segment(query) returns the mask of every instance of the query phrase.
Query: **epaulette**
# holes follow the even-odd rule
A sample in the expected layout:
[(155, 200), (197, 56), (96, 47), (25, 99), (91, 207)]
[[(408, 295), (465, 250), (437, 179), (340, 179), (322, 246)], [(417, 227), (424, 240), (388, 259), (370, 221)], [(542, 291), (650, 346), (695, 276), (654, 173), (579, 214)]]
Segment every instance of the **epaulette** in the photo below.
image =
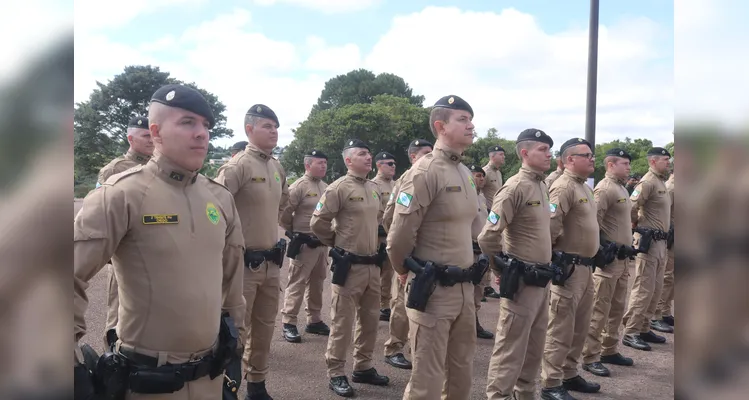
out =
[(213, 179), (207, 176), (201, 174), (200, 176), (202, 176), (208, 180), (210, 182), (219, 186), (220, 186), (230, 192), (229, 188)]
[(144, 165), (138, 165), (119, 173), (110, 176), (104, 184), (113, 185), (126, 177), (136, 174), (143, 169)]
[(420, 171), (427, 171), (432, 163), (435, 160), (433, 152), (425, 155), (418, 160), (415, 165), (418, 169)]

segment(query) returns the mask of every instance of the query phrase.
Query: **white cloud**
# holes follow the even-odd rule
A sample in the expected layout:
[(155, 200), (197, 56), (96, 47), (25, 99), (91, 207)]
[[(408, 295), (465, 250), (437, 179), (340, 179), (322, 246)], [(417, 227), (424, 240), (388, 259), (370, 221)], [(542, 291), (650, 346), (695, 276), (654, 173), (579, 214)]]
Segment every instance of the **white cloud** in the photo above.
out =
[(380, 4), (383, 0), (253, 0), (254, 3), (261, 6), (270, 6), (276, 4), (287, 4), (323, 12), (328, 14), (354, 12), (368, 9)]
[(179, 6), (181, 8), (201, 5), (208, 0), (139, 0), (117, 1), (83, 0), (75, 0), (75, 25), (76, 35), (104, 29), (118, 28), (126, 25), (141, 15), (153, 13), (167, 8)]
[[(234, 129), (236, 137), (218, 141), (219, 146), (243, 139), (242, 117), (252, 104), (263, 103), (274, 109), (281, 119), (280, 145), (288, 144), (293, 137), (291, 130), (304, 120), (318, 97), (327, 79), (359, 67), (369, 68), (376, 73), (391, 72), (403, 77), (416, 93), (426, 95), (425, 105), (429, 105), (445, 94), (457, 94), (469, 101), (476, 112), (475, 122), (480, 133), (494, 126), (506, 137), (512, 138), (523, 128), (536, 127), (546, 130), (559, 144), (570, 137), (584, 135), (587, 58), (587, 31), (574, 30), (553, 34), (545, 33), (532, 16), (509, 8), (499, 13), (465, 12), (455, 8), (428, 7), (420, 12), (396, 17), (369, 54), (363, 54), (355, 43), (332, 46), (315, 35), (298, 44), (268, 38), (254, 27), (249, 11), (237, 10), (184, 31), (147, 44), (128, 46), (112, 43), (94, 36), (76, 41), (76, 58), (76, 100), (84, 100), (94, 84), (93, 78), (109, 79), (129, 64), (150, 63), (180, 79), (194, 82), (217, 95), (227, 106), (228, 127)], [(625, 137), (646, 137), (661, 145), (670, 141), (673, 122), (673, 72), (655, 63), (661, 58), (670, 59), (670, 50), (659, 43), (672, 34), (646, 18), (633, 18), (600, 29), (597, 142)], [(170, 59), (156, 56), (171, 48)]]

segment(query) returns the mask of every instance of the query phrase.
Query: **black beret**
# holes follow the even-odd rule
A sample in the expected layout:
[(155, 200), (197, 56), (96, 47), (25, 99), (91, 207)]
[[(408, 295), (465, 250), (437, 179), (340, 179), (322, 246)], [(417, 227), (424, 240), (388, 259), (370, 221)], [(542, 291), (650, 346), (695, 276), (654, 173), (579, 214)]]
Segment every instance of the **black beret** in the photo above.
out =
[(255, 104), (248, 110), (246, 114), (258, 117), (269, 119), (275, 122), (277, 126), (280, 126), (278, 119), (274, 111), (268, 107), (262, 104)]
[(245, 149), (248, 144), (248, 142), (246, 141), (238, 141), (240, 142), (236, 142), (231, 148), (231, 150), (238, 150), (240, 151)]
[(395, 156), (394, 156), (390, 153), (383, 151), (374, 156), (376, 161), (387, 160), (395, 160)]
[(132, 128), (149, 129), (149, 122), (147, 118), (146, 117), (138, 116), (139, 117), (134, 117), (130, 119), (127, 126), (128, 128)]
[(214, 115), (210, 105), (202, 94), (197, 90), (187, 86), (175, 84), (171, 84), (160, 87), (152, 96), (151, 101), (160, 103), (171, 107), (180, 108), (192, 112), (205, 118), (209, 123), (209, 129), (214, 127), (215, 122)]
[(358, 139), (351, 139), (346, 142), (346, 143), (343, 149), (344, 150), (351, 148), (364, 148), (368, 150), (370, 150), (368, 146), (362, 141)]
[(525, 141), (536, 141), (548, 144), (552, 148), (554, 143), (551, 137), (547, 135), (544, 131), (534, 128), (530, 128), (521, 132), (518, 137), (516, 144)]
[(632, 158), (629, 153), (622, 149), (618, 148), (612, 148), (606, 152), (606, 156), (614, 156), (626, 158), (630, 160), (631, 162)]
[(497, 145), (498, 146), (494, 146), (489, 149), (489, 153), (494, 152), (505, 152), (505, 151), (501, 146)]
[(420, 139), (416, 139), (409, 144), (409, 148), (426, 147), (433, 147), (432, 143), (426, 140)]
[(591, 144), (586, 140), (582, 138), (572, 138), (563, 143), (561, 147), (560, 146), (560, 151), (563, 155), (564, 151), (570, 147), (571, 147), (579, 145), (587, 145), (592, 152), (592, 149)]
[(324, 153), (318, 150), (314, 149), (312, 149), (309, 153), (305, 154), (305, 157), (309, 157), (325, 159), (327, 160), (328, 158)]
[(485, 176), (486, 175), (485, 171), (480, 167), (475, 165), (471, 165), (470, 164), (469, 169), (472, 173), (480, 173)]
[(441, 98), (434, 104), (434, 108), (447, 108), (451, 109), (468, 111), (473, 118), (474, 113), (470, 105), (464, 100), (458, 96), (454, 95), (449, 95)]
[(648, 156), (662, 156), (660, 155), (671, 157), (671, 155), (666, 149), (659, 147), (655, 147), (650, 149), (647, 153)]

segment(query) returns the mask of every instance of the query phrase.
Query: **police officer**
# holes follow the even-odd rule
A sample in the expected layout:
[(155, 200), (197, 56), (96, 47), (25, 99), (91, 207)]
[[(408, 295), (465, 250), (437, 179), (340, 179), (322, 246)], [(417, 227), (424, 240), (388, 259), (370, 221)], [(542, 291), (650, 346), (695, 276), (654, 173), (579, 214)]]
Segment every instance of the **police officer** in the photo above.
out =
[(240, 141), (233, 144), (230, 150), (232, 158), (244, 150), (249, 143), (246, 141)]
[(671, 156), (669, 152), (662, 148), (656, 147), (649, 150), (647, 154), (649, 170), (635, 188), (630, 197), (632, 202), (631, 216), (634, 229), (634, 246), (639, 249), (641, 245), (648, 246), (643, 241), (643, 233), (647, 234), (644, 239), (652, 238), (647, 252), (637, 254), (635, 264), (635, 280), (630, 295), (628, 307), (624, 317), (625, 326), (623, 344), (639, 350), (651, 350), (649, 343), (666, 343), (666, 338), (651, 332), (651, 324), (666, 331), (670, 327), (662, 321), (651, 321), (655, 313), (658, 302), (661, 297), (665, 268), (667, 260), (667, 241), (670, 219), (671, 200), (665, 184)]
[(593, 304), (593, 289), (592, 270), (594, 266), (594, 257), (598, 251), (600, 242), (596, 206), (593, 193), (585, 181), (595, 168), (595, 158), (591, 144), (582, 138), (572, 138), (564, 143), (559, 150), (565, 165), (565, 171), (552, 185), (549, 190), (551, 217), (551, 237), (553, 248), (562, 257), (554, 262), (563, 269), (566, 279), (563, 285), (553, 285), (551, 289), (548, 327), (542, 367), (542, 399), (573, 399), (566, 390), (590, 393), (600, 391), (600, 385), (588, 382), (577, 372), (577, 361), (581, 355), (590, 322)]
[[(383, 150), (375, 156), (375, 162), (378, 173), (372, 180), (378, 185), (379, 189), (380, 197), (383, 203), (383, 211), (386, 206), (392, 192), (394, 184), (393, 178), (396, 170), (395, 156)], [(393, 273), (393, 269), (388, 259), (381, 268), (381, 284), (380, 321), (389, 321), (391, 316), (390, 302), (392, 297), (391, 292), (392, 282), (394, 278)], [(385, 243), (387, 234), (383, 226), (379, 226), (378, 232), (381, 242)]]
[(503, 185), (503, 177), (500, 169), (505, 163), (505, 151), (501, 146), (498, 145), (490, 147), (489, 151), (489, 160), (486, 166), (481, 169), (486, 172), (485, 186), (483, 189), (483, 194), (488, 204), (491, 204), (495, 195)]
[[(401, 275), (408, 273), (403, 261), (408, 257), (465, 270), (473, 266), (473, 254), (471, 240), (471, 225), (477, 212), (478, 196), (470, 171), (461, 161), (461, 154), (473, 142), (473, 110), (466, 101), (454, 94), (439, 98), (430, 113), (430, 127), (437, 140), (433, 152), (420, 159), (412, 168), (412, 172), (403, 177), (397, 198), (393, 220), (387, 240), (389, 257), (394, 268)], [(403, 398), (431, 399), (449, 395), (450, 399), (467, 399), (470, 393), (473, 361), (476, 345), (474, 287), (467, 275), (449, 276), (444, 273), (437, 278), (442, 282), (451, 281), (452, 285), (438, 283), (423, 312), (412, 308), (407, 308), (410, 325), (409, 338), (412, 344), (413, 370)]]
[(610, 376), (610, 371), (602, 363), (629, 366), (633, 365), (633, 360), (618, 353), (619, 330), (623, 316), (628, 288), (629, 270), (629, 257), (633, 255), (631, 245), (632, 232), (630, 220), (631, 202), (624, 186), (631, 169), (630, 165), (631, 157), (624, 149), (613, 148), (606, 152), (604, 163), (606, 170), (605, 178), (598, 183), (593, 191), (597, 210), (597, 220), (600, 227), (602, 240), (614, 242), (618, 249), (616, 259), (603, 267), (597, 268), (593, 275), (594, 289), (594, 307), (583, 351), (583, 369), (597, 376)]
[(280, 269), (284, 254), (283, 244), (285, 240), (279, 241), (278, 228), (280, 213), (286, 206), (288, 199), (288, 189), (285, 173), (279, 161), (272, 156), (272, 151), (277, 145), (279, 121), (273, 110), (262, 104), (254, 104), (246, 113), (244, 123), (249, 143), (244, 151), (219, 168), (216, 180), (225, 185), (234, 197), (241, 220), (246, 249), (245, 253), (244, 294), (247, 304), (244, 323), (251, 327), (249, 341), (243, 356), (242, 365), (248, 380), (247, 399), (271, 399), (267, 392), (265, 382), (269, 367), (268, 361), (280, 295)]
[[(130, 395), (172, 385), (179, 388), (179, 382), (168, 380), (178, 371), (186, 381), (182, 388), (171, 394), (168, 387), (159, 398), (170, 399), (196, 399), (217, 398), (221, 396), (222, 379), (211, 379), (205, 364), (210, 363), (214, 350), (227, 342), (219, 339), (221, 312), (226, 310), (233, 318), (239, 331), (239, 353), (244, 335), (243, 318), (245, 303), (241, 292), (243, 239), (238, 212), (230, 193), (224, 187), (196, 172), (201, 168), (208, 149), (209, 133), (215, 122), (210, 105), (198, 91), (182, 85), (166, 85), (154, 92), (149, 110), (149, 128), (156, 146), (155, 156), (146, 164), (113, 176), (86, 197), (74, 224), (74, 307), (75, 340), (79, 341), (86, 331), (84, 316), (88, 303), (86, 292), (89, 282), (111, 257), (119, 285), (120, 307), (115, 352), (127, 359), (129, 366), (149, 370), (149, 374), (129, 378)], [(170, 368), (157, 368), (168, 363)], [(79, 362), (81, 354), (76, 351)]]
[[(396, 275), (396, 279), (391, 288), (391, 315), (389, 323), (389, 337), (384, 346), (385, 362), (397, 368), (412, 369), (412, 363), (405, 357), (403, 350), (408, 339), (409, 327), (408, 317), (406, 312), (404, 296), (405, 286), (405, 280)], [(423, 139), (416, 139), (409, 144), (407, 153), (412, 166), (425, 155), (431, 153), (433, 147), (432, 143)], [(398, 193), (401, 181), (405, 175), (411, 172), (413, 168), (409, 168), (395, 183), (385, 210), (382, 224), (387, 232), (390, 228), (395, 208), (395, 199)]]
[[(674, 300), (674, 257), (673, 240), (667, 250), (667, 261), (664, 274), (664, 278), (662, 294), (655, 315), (655, 320), (661, 320), (670, 327), (674, 327), (674, 317), (672, 314), (672, 303)], [(671, 201), (670, 216), (670, 226), (672, 231), (674, 226), (674, 175), (675, 167), (671, 173), (669, 178), (666, 182), (666, 187)], [(662, 327), (662, 324), (655, 324), (652, 328), (657, 330)]]
[(557, 169), (548, 176), (545, 181), (547, 187), (551, 187), (552, 183), (562, 175), (564, 171), (564, 163), (562, 157), (561, 159), (561, 154), (558, 153), (556, 159)]
[(307, 324), (305, 330), (308, 333), (328, 336), (330, 328), (321, 320), (323, 285), (327, 276), (328, 256), (328, 247), (322, 245), (319, 240), (312, 235), (310, 224), (312, 213), (328, 185), (321, 180), (326, 174), (328, 157), (321, 151), (314, 149), (304, 156), (305, 174), (289, 187), (289, 199), (288, 204), (281, 214), (280, 224), (288, 232), (299, 233), (311, 236), (311, 241), (301, 245), (300, 253), (289, 262), (289, 276), (282, 313), (283, 329), (283, 336), (286, 341), (294, 343), (302, 342), (297, 329), (297, 318), (306, 289), (307, 309)]
[[(483, 195), (482, 190), (485, 185), (486, 179), (486, 174), (483, 169), (475, 165), (472, 165), (468, 167), (473, 176), (478, 196), (478, 212), (472, 224), (471, 231), (474, 254), (474, 262), (476, 262), (482, 251), (478, 245), (477, 238), (484, 226), (488, 213), (488, 207), (486, 199)], [(479, 285), (475, 285), (474, 292), (475, 297), (474, 300), (476, 311), (476, 323), (477, 337), (484, 339), (494, 339), (494, 334), (484, 329), (479, 322), (478, 313), (481, 307), (481, 302), (486, 301), (485, 294), (485, 290), (490, 284), (490, 274), (486, 273)]]
[[(154, 146), (149, 129), (149, 125), (148, 118), (143, 116), (137, 116), (130, 119), (127, 126), (127, 138), (130, 145), (129, 150), (125, 154), (114, 159), (100, 170), (96, 187), (98, 187), (105, 183), (110, 176), (123, 172), (133, 167), (146, 164), (153, 154)], [(119, 305), (117, 284), (115, 275), (110, 263), (108, 270), (109, 270), (107, 307), (107, 313), (105, 329), (105, 338), (106, 347), (110, 348), (116, 340), (115, 328), (117, 324), (117, 314)]]
[(349, 173), (329, 185), (316, 207), (310, 223), (312, 231), (322, 243), (333, 248), (330, 254), (334, 256), (334, 268), (332, 284), (331, 330), (325, 357), (330, 380), (329, 386), (338, 396), (349, 397), (354, 395), (354, 390), (350, 385), (344, 371), (348, 349), (352, 341), (353, 323), (356, 316), (356, 334), (354, 338), (354, 362), (352, 378), (353, 382), (383, 386), (389, 383), (389, 377), (378, 374), (373, 365), (372, 357), (376, 340), (380, 297), (380, 272), (376, 264), (384, 255), (378, 254), (378, 227), (383, 211), (377, 185), (365, 177), (371, 169), (372, 156), (367, 145), (357, 138), (347, 141), (342, 154)]
[[(516, 142), (516, 152), (523, 163), (518, 173), (511, 177), (495, 196), (487, 221), (477, 241), (485, 254), (504, 254), (531, 268), (548, 264), (551, 258), (550, 219), (548, 191), (543, 181), (545, 177), (544, 172), (549, 169), (553, 140), (543, 131), (531, 128), (520, 133)], [(549, 293), (548, 282), (537, 282), (533, 285), (527, 284), (519, 278), (517, 292), (508, 298), (501, 298), (496, 337), (488, 372), (487, 396), (489, 400), (505, 399), (534, 400), (536, 381), (541, 363), (547, 326)], [(506, 269), (501, 273), (507, 284), (509, 274)]]

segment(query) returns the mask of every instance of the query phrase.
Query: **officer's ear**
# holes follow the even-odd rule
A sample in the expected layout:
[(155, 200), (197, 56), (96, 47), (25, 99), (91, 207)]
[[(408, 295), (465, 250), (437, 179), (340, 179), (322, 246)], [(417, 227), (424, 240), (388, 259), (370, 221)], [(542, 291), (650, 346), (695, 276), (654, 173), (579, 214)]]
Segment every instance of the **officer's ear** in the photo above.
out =
[[(163, 142), (162, 138), (160, 134), (160, 126), (155, 123), (150, 123), (149, 126), (149, 131), (151, 135), (152, 139), (154, 143), (162, 144)], [(128, 140), (130, 141), (130, 136), (128, 136)]]

